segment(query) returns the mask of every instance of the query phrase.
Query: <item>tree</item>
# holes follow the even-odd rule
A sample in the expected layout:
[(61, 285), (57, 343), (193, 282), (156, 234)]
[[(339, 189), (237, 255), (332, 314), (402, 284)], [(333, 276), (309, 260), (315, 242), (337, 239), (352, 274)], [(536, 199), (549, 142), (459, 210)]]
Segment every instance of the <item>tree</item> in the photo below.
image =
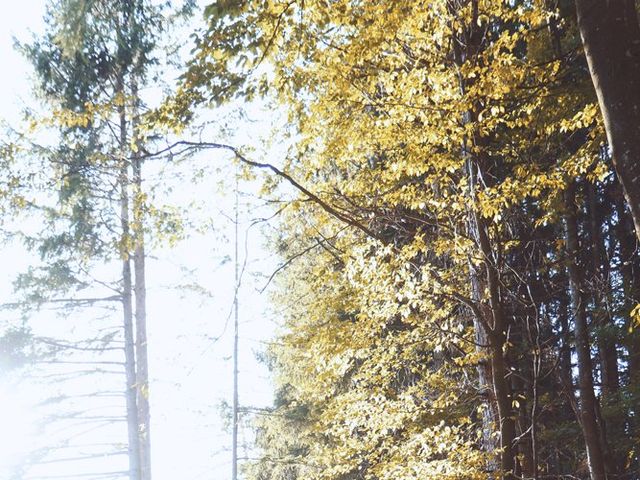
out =
[[(286, 320), (277, 367), (296, 402), (309, 408), (308, 422), (321, 439), (304, 440), (311, 469), (303, 471), (306, 478), (467, 478), (475, 476), (511, 479), (573, 474), (602, 478), (638, 468), (631, 431), (614, 427), (621, 414), (632, 424), (636, 408), (608, 395), (618, 371), (622, 390), (633, 397), (632, 367), (624, 361), (635, 357), (634, 334), (620, 327), (632, 325), (629, 304), (633, 286), (622, 287), (619, 274), (630, 280), (638, 254), (629, 249), (627, 210), (610, 208), (619, 186), (610, 174), (611, 159), (602, 145), (607, 125), (601, 123), (585, 59), (576, 53), (581, 46), (579, 25), (569, 3), (452, 1), (406, 3), (337, 1), (333, 2), (217, 2), (208, 8), (209, 28), (198, 34), (196, 52), (177, 92), (157, 116), (173, 127), (188, 119), (199, 104), (272, 93), (290, 113), (299, 140), (281, 168), (252, 161), (230, 147), (244, 163), (269, 168), (302, 192), (291, 206), (305, 213), (286, 217), (283, 238), (278, 240), (289, 280), (277, 300), (293, 312)], [(301, 274), (290, 262), (316, 249), (321, 252)], [(422, 436), (444, 440), (442, 451), (425, 440), (421, 449), (413, 442)], [(278, 448), (270, 443), (263, 459), (268, 465)], [(448, 436), (439, 438), (435, 421), (444, 421)], [(274, 478), (296, 473), (270, 470)], [(298, 309), (301, 297), (310, 302)]]
[[(122, 304), (130, 478), (146, 480), (151, 478), (149, 388), (146, 322), (145, 237), (149, 235), (150, 212), (162, 213), (159, 208), (151, 209), (143, 189), (142, 154), (146, 141), (141, 124), (144, 105), (140, 89), (152, 80), (153, 67), (161, 60), (158, 38), (172, 17), (165, 18), (167, 6), (141, 0), (99, 1), (61, 0), (50, 3), (47, 18), (48, 32), (42, 37), (20, 47), (35, 65), (38, 92), (51, 112), (50, 118), (36, 122), (57, 130), (60, 142), (58, 147), (45, 151), (45, 159), (50, 166), (51, 182), (59, 190), (58, 205), (49, 209), (51, 230), (59, 233), (34, 240), (43, 258), (61, 267), (67, 278), (58, 281), (63, 289), (91, 284), (90, 268), (98, 262), (108, 263), (119, 257), (121, 273), (113, 288)], [(186, 2), (178, 16), (188, 13), (192, 2)], [(60, 271), (48, 271), (52, 278), (60, 278)]]
[(609, 2), (603, 2), (595, 0), (576, 0), (578, 23), (586, 57), (594, 87), (597, 95), (615, 171), (622, 186), (634, 223), (637, 238), (640, 239), (640, 180), (640, 149), (636, 140), (640, 131), (640, 51), (640, 26), (635, 2), (631, 0), (617, 0)]

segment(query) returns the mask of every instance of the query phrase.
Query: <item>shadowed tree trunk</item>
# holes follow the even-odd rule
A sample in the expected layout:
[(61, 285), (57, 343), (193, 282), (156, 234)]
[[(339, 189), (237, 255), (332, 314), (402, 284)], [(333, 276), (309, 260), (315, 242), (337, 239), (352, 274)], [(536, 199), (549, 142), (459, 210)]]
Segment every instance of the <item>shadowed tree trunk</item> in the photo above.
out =
[(569, 287), (571, 303), (571, 312), (573, 316), (575, 325), (575, 337), (578, 367), (578, 383), (580, 395), (580, 417), (588, 458), (590, 476), (592, 480), (606, 480), (605, 458), (601, 442), (600, 428), (597, 422), (597, 400), (594, 392), (593, 375), (593, 364), (591, 359), (589, 333), (583, 290), (583, 274), (579, 259), (579, 243), (577, 217), (575, 202), (575, 184), (571, 183), (565, 194), (565, 230), (567, 254), (567, 268), (569, 276)]
[(612, 322), (611, 313), (608, 307), (609, 285), (608, 259), (604, 256), (605, 246), (601, 231), (604, 221), (602, 213), (602, 207), (597, 200), (596, 186), (588, 183), (587, 190), (589, 205), (589, 215), (591, 234), (592, 283), (594, 310), (594, 323), (600, 327), (598, 338), (598, 345), (603, 392), (605, 396), (615, 396), (619, 387), (619, 377), (617, 359), (616, 344), (610, 329)]
[[(615, 228), (618, 243), (620, 259), (620, 270), (622, 282), (623, 301), (621, 305), (623, 317), (626, 321), (624, 326), (626, 333), (623, 343), (628, 353), (627, 368), (628, 376), (627, 383), (630, 408), (626, 413), (627, 417), (626, 421), (631, 437), (637, 438), (640, 431), (637, 412), (640, 412), (640, 331), (637, 326), (633, 325), (630, 312), (640, 300), (640, 269), (636, 247), (636, 243), (632, 225), (620, 195), (618, 195), (615, 202), (617, 220)], [(638, 468), (636, 459), (627, 468)]]
[(602, 115), (615, 170), (623, 189), (625, 198), (630, 208), (637, 236), (640, 240), (640, 144), (638, 140), (640, 136), (640, 28), (634, 0), (575, 0), (578, 24), (588, 65)]
[[(602, 389), (602, 402), (604, 406), (616, 404), (619, 400), (619, 376), (615, 329), (614, 321), (610, 307), (611, 301), (609, 277), (609, 260), (606, 255), (606, 245), (602, 230), (605, 223), (603, 212), (604, 208), (598, 201), (598, 193), (596, 185), (589, 182), (586, 186), (589, 209), (589, 220), (591, 245), (592, 275), (591, 283), (593, 306), (592, 322), (597, 327), (597, 339)], [(610, 433), (613, 439), (623, 435), (622, 420), (618, 414), (607, 416), (606, 421), (602, 413), (598, 412), (601, 426), (602, 446), (607, 447), (609, 443), (605, 434)], [(610, 450), (605, 450), (605, 459), (608, 472), (615, 472), (622, 463)]]

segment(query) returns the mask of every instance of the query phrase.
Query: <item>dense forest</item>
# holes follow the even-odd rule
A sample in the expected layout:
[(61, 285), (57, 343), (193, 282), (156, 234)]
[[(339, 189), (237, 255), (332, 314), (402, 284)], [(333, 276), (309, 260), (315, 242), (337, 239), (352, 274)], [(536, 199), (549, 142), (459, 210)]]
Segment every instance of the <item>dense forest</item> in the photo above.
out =
[[(146, 330), (146, 248), (189, 239), (181, 207), (155, 204), (151, 192), (162, 176), (144, 177), (146, 169), (205, 152), (224, 151), (243, 182), (262, 180), (260, 198), (271, 207), (268, 247), (281, 261), (276, 270), (267, 274), (272, 306), (282, 325), (263, 356), (274, 376), (274, 405), (251, 416), (256, 440), (247, 459), (237, 460), (238, 399), (235, 395), (231, 421), (234, 433), (232, 480), (589, 479), (640, 479), (640, 7), (635, 0), (221, 0), (205, 4), (143, 0), (51, 0), (46, 35), (18, 45), (34, 66), (34, 87), (44, 107), (29, 116), (29, 133), (7, 138), (3, 151), (2, 196), (7, 219), (30, 209), (43, 216), (42, 229), (23, 237), (44, 263), (16, 281), (30, 308), (91, 282), (89, 272), (103, 264), (117, 265), (114, 300), (119, 306), (126, 375), (127, 479), (151, 480), (152, 417)], [(203, 111), (221, 112), (239, 102), (265, 102), (288, 119), (268, 140), (281, 147), (277, 158), (239, 144), (197, 134)], [(167, 83), (153, 108), (143, 92), (170, 68), (178, 68), (179, 81)], [(172, 61), (172, 46), (189, 46), (186, 62)], [(33, 140), (42, 131), (56, 139), (47, 147)], [(205, 23), (190, 32), (190, 16), (203, 16)], [(240, 120), (233, 128), (252, 129)]]

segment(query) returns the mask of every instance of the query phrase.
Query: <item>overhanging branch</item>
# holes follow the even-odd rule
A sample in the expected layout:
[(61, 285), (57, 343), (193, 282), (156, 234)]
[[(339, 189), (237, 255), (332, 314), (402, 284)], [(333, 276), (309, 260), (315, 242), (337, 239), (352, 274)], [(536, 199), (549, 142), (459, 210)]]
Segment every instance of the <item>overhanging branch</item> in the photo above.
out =
[(283, 179), (332, 216), (343, 222), (360, 230), (368, 236), (375, 239), (380, 239), (376, 233), (356, 219), (340, 211), (302, 185), (286, 172), (273, 165), (268, 163), (258, 162), (248, 159), (236, 148), (230, 145), (221, 143), (209, 142), (178, 141), (165, 148), (153, 153), (147, 151), (142, 158), (151, 158), (170, 152), (178, 147), (187, 147), (182, 151), (208, 149), (216, 149), (229, 151), (241, 162), (252, 167), (271, 171), (279, 177)]

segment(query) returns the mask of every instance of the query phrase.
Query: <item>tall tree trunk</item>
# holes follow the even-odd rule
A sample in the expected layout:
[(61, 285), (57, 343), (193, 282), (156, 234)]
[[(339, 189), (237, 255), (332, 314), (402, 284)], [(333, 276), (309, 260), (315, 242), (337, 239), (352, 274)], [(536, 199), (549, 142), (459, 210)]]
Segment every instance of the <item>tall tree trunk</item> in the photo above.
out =
[(631, 212), (637, 238), (640, 239), (640, 144), (638, 140), (640, 136), (640, 28), (634, 0), (575, 0), (579, 28), (588, 65), (602, 115), (615, 170)]
[(561, 344), (559, 348), (559, 379), (561, 387), (567, 398), (568, 403), (572, 406), (575, 401), (574, 388), (572, 370), (571, 351), (572, 337), (567, 314), (568, 303), (564, 294), (562, 295), (558, 311), (558, 316), (561, 332)]
[(589, 206), (590, 232), (592, 246), (591, 251), (593, 277), (592, 282), (592, 287), (594, 307), (594, 323), (599, 327), (598, 338), (598, 344), (603, 392), (606, 397), (615, 396), (619, 387), (619, 378), (616, 345), (610, 331), (612, 320), (607, 300), (609, 296), (608, 262), (604, 254), (604, 243), (601, 232), (604, 222), (599, 204), (597, 200), (596, 186), (590, 183), (587, 186)]
[[(151, 480), (150, 429), (150, 390), (149, 386), (147, 336), (146, 291), (145, 253), (144, 244), (141, 238), (143, 234), (140, 230), (137, 240), (133, 259), (135, 276), (136, 334), (137, 385), (138, 394), (137, 398), (140, 442), (141, 480)], [(134, 177), (138, 187), (140, 186), (138, 178)]]
[[(503, 480), (515, 480), (516, 454), (514, 445), (516, 436), (516, 427), (512, 402), (513, 402), (511, 385), (507, 378), (508, 372), (507, 324), (501, 301), (498, 284), (499, 280), (496, 268), (491, 262), (493, 257), (485, 223), (479, 215), (471, 213), (473, 217), (474, 233), (479, 244), (481, 254), (485, 258), (484, 267), (485, 278), (471, 278), (482, 287), (486, 286), (489, 293), (489, 301), (487, 306), (483, 301), (478, 302), (479, 307), (474, 323), (478, 329), (476, 333), (476, 338), (481, 339), (488, 348), (490, 368), (479, 368), (480, 381), (489, 382), (492, 388), (492, 395), (498, 414), (494, 415), (491, 407), (485, 420), (494, 420), (497, 415), (497, 425), (499, 434), (500, 464)], [(493, 440), (489, 440), (490, 446), (494, 446)], [(490, 379), (484, 376), (490, 373)], [(480, 292), (484, 289), (478, 288)]]
[(487, 264), (487, 284), (489, 291), (489, 302), (491, 309), (493, 324), (491, 339), (491, 362), (493, 377), (492, 377), (494, 392), (498, 409), (501, 456), (501, 468), (504, 480), (510, 480), (515, 479), (515, 450), (514, 446), (516, 434), (513, 406), (513, 398), (510, 384), (507, 377), (509, 371), (508, 366), (507, 324), (499, 296), (498, 287), (498, 279), (494, 266)]
[[(471, 204), (468, 210), (468, 220), (471, 236), (476, 242), (477, 253), (481, 256), (484, 278), (478, 275), (473, 279), (472, 288), (479, 291), (481, 300), (477, 304), (475, 323), (481, 326), (480, 336), (486, 335), (489, 342), (488, 351), (491, 367), (491, 381), (498, 417), (498, 428), (500, 440), (500, 457), (501, 475), (504, 480), (515, 480), (516, 457), (515, 453), (516, 427), (512, 403), (513, 399), (509, 380), (507, 331), (509, 326), (504, 312), (500, 290), (500, 276), (486, 222), (480, 213), (477, 203), (477, 177), (486, 173), (487, 159), (481, 147), (486, 143), (479, 132), (475, 132), (461, 144), (462, 154), (467, 159), (467, 174), (469, 181), (469, 195)], [(474, 59), (482, 49), (483, 33), (477, 28), (479, 7), (477, 0), (464, 0), (460, 2), (451, 2), (448, 7), (453, 16), (457, 16), (466, 3), (470, 5), (472, 14), (466, 29), (458, 34), (452, 43), (454, 61), (460, 66)], [(472, 125), (477, 119), (478, 105), (463, 114), (462, 122), (466, 125)], [(465, 96), (468, 88), (467, 80), (460, 73), (459, 78), (460, 95)], [(485, 288), (488, 292), (488, 306), (483, 299)]]
[(147, 335), (146, 282), (144, 227), (145, 223), (145, 202), (142, 184), (142, 173), (141, 140), (138, 130), (139, 102), (138, 80), (135, 71), (132, 75), (132, 82), (131, 93), (133, 105), (132, 114), (132, 125), (135, 147), (132, 157), (133, 185), (134, 189), (133, 208), (133, 234), (134, 248), (133, 261), (135, 277), (135, 293), (136, 345), (137, 377), (137, 399), (139, 430), (140, 466), (141, 480), (151, 480), (151, 464), (150, 393), (148, 360)]
[(238, 171), (236, 167), (235, 178), (235, 197), (234, 220), (234, 280), (235, 284), (234, 299), (234, 324), (233, 347), (233, 392), (232, 415), (232, 475), (231, 480), (237, 480), (238, 472), (238, 435), (239, 411), (238, 372), (239, 360), (238, 356), (239, 352), (239, 289), (240, 285), (239, 268), (239, 193), (238, 189), (239, 185), (239, 180)]
[[(638, 419), (638, 412), (640, 412), (640, 329), (632, 324), (630, 313), (632, 309), (640, 300), (640, 267), (636, 250), (636, 239), (633, 234), (631, 222), (624, 206), (622, 199), (618, 196), (615, 203), (617, 222), (615, 228), (619, 248), (620, 260), (620, 268), (623, 291), (622, 316), (626, 319), (624, 343), (628, 353), (627, 372), (627, 385), (630, 407), (627, 411), (627, 427), (630, 432), (630, 437), (637, 438), (640, 433), (640, 423)], [(638, 469), (637, 454), (635, 459), (630, 463)]]
[[(515, 414), (513, 410), (513, 398), (511, 385), (507, 377), (509, 370), (508, 366), (509, 352), (507, 338), (508, 324), (501, 298), (499, 273), (487, 228), (486, 222), (478, 212), (477, 207), (473, 206), (471, 212), (475, 229), (475, 234), (479, 253), (483, 259), (483, 266), (485, 277), (482, 283), (488, 292), (488, 304), (480, 304), (483, 317), (479, 322), (487, 332), (492, 375), (491, 380), (498, 416), (498, 429), (500, 436), (500, 463), (503, 479), (508, 480), (515, 479), (516, 455), (515, 445), (516, 433)], [(476, 162), (469, 159), (469, 171), (472, 200), (475, 202), (477, 170), (482, 169)]]
[[(559, 347), (558, 380), (566, 402), (562, 406), (562, 417), (569, 418), (574, 415), (580, 422), (580, 413), (575, 394), (573, 374), (572, 355), (573, 336), (571, 331), (569, 315), (570, 307), (570, 297), (564, 289), (559, 295), (558, 302), (557, 316), (561, 338)], [(552, 15), (549, 20), (549, 28), (551, 36), (551, 44), (556, 58), (564, 58), (561, 32), (556, 18)], [(565, 450), (565, 446), (559, 442), (557, 446), (557, 453), (556, 460), (558, 472), (564, 472), (564, 455), (559, 454)], [(546, 8), (553, 9), (558, 8), (558, 2), (551, 0), (546, 0)], [(567, 279), (561, 278), (561, 283), (567, 283)]]
[[(492, 370), (489, 356), (486, 355), (488, 347), (490, 343), (487, 330), (483, 321), (475, 315), (473, 317), (473, 324), (475, 335), (476, 351), (481, 354), (481, 359), (477, 367), (478, 382), (480, 393), (484, 401), (484, 407), (482, 411), (482, 449), (487, 452), (495, 452), (498, 448), (494, 433), (495, 426), (497, 425), (497, 416), (495, 400), (492, 387)], [(475, 303), (480, 304), (482, 300), (482, 283), (478, 269), (475, 265), (470, 264), (470, 278), (472, 289), (472, 298)], [(473, 236), (473, 229), (469, 227), (469, 234)], [(490, 466), (490, 470), (497, 469), (497, 466)]]
[[(121, 105), (119, 109), (120, 136), (119, 140), (121, 153), (119, 178), (120, 196), (120, 205), (122, 273), (122, 292), (125, 363), (126, 387), (126, 409), (128, 441), (129, 475), (130, 480), (140, 480), (140, 473), (138, 424), (136, 361), (134, 341), (133, 306), (133, 293), (131, 263), (129, 248), (130, 226), (129, 210), (130, 206), (129, 193), (129, 172), (127, 124), (125, 106)], [(121, 75), (118, 80), (117, 91), (122, 94), (124, 88), (124, 81)]]
[[(609, 307), (610, 303), (609, 262), (605, 254), (606, 249), (602, 233), (604, 222), (602, 211), (598, 201), (596, 184), (588, 183), (586, 187), (589, 207), (589, 219), (591, 244), (592, 274), (593, 324), (597, 326), (597, 342), (600, 364), (603, 405), (616, 404), (619, 400), (619, 377), (616, 338), (612, 330), (614, 326), (612, 313)], [(623, 420), (618, 416), (614, 415), (608, 416), (606, 423), (601, 411), (597, 410), (601, 427), (602, 444), (605, 449), (609, 444), (606, 437), (607, 430), (612, 432), (614, 436), (623, 435)], [(618, 470), (619, 460), (612, 451), (604, 450), (608, 473), (612, 473)]]
[(583, 292), (582, 270), (579, 261), (579, 248), (577, 216), (575, 204), (575, 186), (573, 182), (567, 189), (565, 203), (565, 236), (568, 258), (569, 287), (571, 303), (571, 309), (574, 319), (576, 348), (578, 364), (578, 383), (580, 395), (580, 417), (587, 453), (591, 480), (603, 480), (607, 478), (599, 425), (597, 421), (597, 400), (594, 393), (593, 376), (593, 368), (590, 350), (589, 332)]
[(514, 414), (512, 406), (512, 396), (510, 386), (507, 377), (508, 369), (506, 364), (505, 355), (506, 336), (501, 332), (496, 332), (495, 337), (497, 338), (492, 343), (491, 354), (493, 377), (493, 384), (496, 401), (498, 408), (502, 475), (505, 480), (515, 480), (515, 453), (514, 444), (516, 436)]
[[(512, 361), (511, 363), (520, 374), (511, 376), (511, 387), (514, 398), (520, 397), (514, 409), (514, 416), (517, 416), (516, 432), (520, 440), (518, 443), (518, 453), (517, 457), (520, 464), (516, 470), (516, 474), (521, 477), (530, 478), (537, 478), (535, 465), (533, 448), (534, 444), (534, 437), (526, 432), (529, 430), (532, 434), (535, 429), (535, 422), (533, 417), (529, 414), (533, 397), (533, 391), (534, 375), (529, 364), (529, 359), (527, 355), (523, 355), (520, 362)], [(526, 345), (525, 341), (521, 333), (516, 331), (515, 334), (519, 336), (515, 339), (513, 332), (510, 336), (510, 342), (519, 345)], [(529, 388), (522, 379), (531, 379), (531, 388)]]
[(624, 299), (623, 308), (623, 314), (627, 320), (626, 329), (632, 331), (627, 337), (627, 347), (629, 354), (628, 366), (630, 382), (640, 382), (640, 332), (631, 323), (630, 314), (631, 310), (640, 299), (640, 270), (637, 259), (635, 238), (630, 234), (631, 228), (627, 213), (621, 200), (617, 200), (616, 205), (616, 214), (618, 218), (616, 226), (616, 236), (619, 243), (620, 263)]

